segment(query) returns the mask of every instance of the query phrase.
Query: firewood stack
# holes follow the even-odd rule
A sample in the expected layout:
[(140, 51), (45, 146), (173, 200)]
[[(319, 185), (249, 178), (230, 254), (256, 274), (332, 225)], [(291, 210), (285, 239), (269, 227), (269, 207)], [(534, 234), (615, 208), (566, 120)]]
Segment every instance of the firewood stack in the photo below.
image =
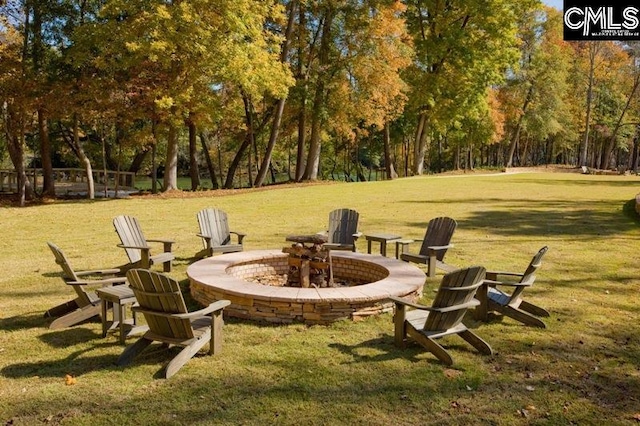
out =
[(320, 234), (312, 235), (297, 235), (287, 236), (286, 240), (294, 243), (292, 246), (283, 248), (283, 252), (289, 254), (288, 263), (289, 267), (288, 280), (288, 285), (291, 286), (307, 288), (312, 286), (317, 288), (324, 287), (334, 287), (331, 266), (331, 257), (329, 249), (324, 248), (324, 245), (327, 241), (327, 237)]

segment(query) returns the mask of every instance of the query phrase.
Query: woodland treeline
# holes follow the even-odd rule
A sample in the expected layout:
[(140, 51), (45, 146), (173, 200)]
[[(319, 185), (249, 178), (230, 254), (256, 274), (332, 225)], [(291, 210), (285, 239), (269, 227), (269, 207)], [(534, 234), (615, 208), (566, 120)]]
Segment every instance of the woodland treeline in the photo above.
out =
[[(366, 180), (379, 171), (386, 179), (462, 168), (522, 166), (557, 163), (598, 168), (637, 168), (640, 66), (635, 45), (615, 42), (565, 42), (562, 38), (562, 13), (535, 0), (95, 0), (0, 0), (0, 161), (18, 171), (21, 201), (34, 196), (54, 196), (54, 167), (78, 167), (128, 171), (151, 175), (162, 191), (177, 189), (178, 175), (189, 175), (193, 191), (201, 187), (202, 176), (211, 177), (214, 189), (320, 179)], [(43, 169), (43, 187), (32, 188), (25, 172), (33, 166)]]

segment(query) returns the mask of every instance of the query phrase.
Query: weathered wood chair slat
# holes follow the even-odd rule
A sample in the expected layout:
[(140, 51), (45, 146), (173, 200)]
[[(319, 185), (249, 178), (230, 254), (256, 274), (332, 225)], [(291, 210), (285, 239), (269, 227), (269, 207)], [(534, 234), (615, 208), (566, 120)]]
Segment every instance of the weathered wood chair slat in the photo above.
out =
[[(121, 215), (113, 218), (113, 224), (121, 242), (118, 247), (124, 248), (130, 263), (121, 267), (123, 269), (141, 268), (148, 269), (155, 264), (162, 264), (164, 272), (170, 272), (173, 260), (176, 258), (172, 251), (172, 247), (173, 241), (164, 239), (146, 239), (137, 218), (125, 215)], [(159, 243), (163, 243), (163, 252), (153, 255), (151, 253), (150, 242)]]
[(49, 328), (56, 329), (72, 326), (101, 314), (100, 299), (92, 288), (123, 284), (127, 281), (121, 274), (121, 269), (110, 269), (75, 271), (62, 250), (52, 242), (46, 242), (55, 257), (56, 262), (62, 269), (62, 280), (73, 288), (76, 294), (76, 298), (50, 309), (45, 313), (45, 317), (52, 317), (57, 318), (50, 324)]
[[(230, 230), (227, 213), (221, 210), (212, 208), (207, 208), (198, 212), (197, 216), (200, 232), (197, 236), (201, 238), (203, 243), (203, 249), (196, 253), (195, 257), (200, 258), (211, 256), (216, 253), (226, 253), (239, 252), (243, 250), (243, 240), (246, 235), (245, 233)], [(237, 243), (232, 243), (231, 233), (236, 235)]]
[(227, 299), (214, 302), (207, 307), (198, 311), (189, 313), (186, 307), (178, 282), (164, 274), (142, 269), (132, 269), (127, 272), (127, 277), (139, 304), (134, 310), (143, 314), (150, 329), (140, 339), (125, 349), (118, 361), (118, 365), (127, 365), (141, 352), (155, 340), (165, 344), (182, 346), (183, 350), (171, 360), (165, 369), (165, 378), (171, 377), (203, 347), (208, 343), (211, 356), (222, 349), (223, 308), (231, 304)]
[[(495, 311), (528, 325), (542, 328), (546, 328), (546, 324), (537, 316), (549, 317), (550, 315), (548, 311), (527, 301), (523, 300), (522, 295), (525, 289), (532, 286), (536, 279), (536, 275), (537, 271), (541, 265), (544, 255), (548, 252), (548, 247), (544, 246), (534, 255), (530, 263), (527, 267), (524, 273), (497, 271), (487, 271), (485, 283), (487, 290), (486, 311)], [(497, 287), (509, 287), (513, 289), (510, 293), (503, 290)]]
[(480, 352), (489, 355), (493, 353), (491, 347), (482, 339), (466, 327), (461, 321), (468, 309), (479, 304), (474, 295), (482, 283), (485, 276), (485, 268), (478, 266), (448, 272), (443, 278), (431, 307), (413, 303), (397, 297), (390, 298), (395, 304), (394, 322), (395, 326), (395, 344), (401, 347), (405, 345), (408, 338), (412, 339), (434, 354), (438, 359), (448, 365), (453, 364), (453, 359), (446, 349), (434, 340), (452, 334), (457, 334)]
[(456, 268), (443, 262), (445, 255), (448, 249), (452, 247), (451, 240), (457, 226), (457, 222), (453, 219), (448, 217), (440, 217), (429, 220), (429, 222), (418, 254), (407, 253), (403, 251), (400, 255), (400, 259), (410, 262), (427, 265), (427, 274), (430, 278), (435, 276), (436, 268), (449, 272), (455, 270)]
[(359, 213), (355, 210), (343, 208), (331, 211), (329, 215), (329, 224), (327, 234), (328, 240), (323, 247), (334, 250), (356, 251), (356, 241), (362, 234), (358, 229)]

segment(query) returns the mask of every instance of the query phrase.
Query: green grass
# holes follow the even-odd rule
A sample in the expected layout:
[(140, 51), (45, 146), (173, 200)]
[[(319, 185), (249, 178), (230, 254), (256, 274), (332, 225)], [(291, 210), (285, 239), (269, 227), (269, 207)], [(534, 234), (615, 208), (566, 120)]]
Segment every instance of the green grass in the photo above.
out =
[[(64, 201), (22, 208), (0, 207), (2, 270), (0, 277), (0, 421), (9, 424), (174, 424), (391, 425), (400, 424), (633, 424), (640, 411), (640, 288), (639, 223), (630, 201), (640, 192), (640, 178), (627, 176), (589, 176), (567, 173), (534, 173), (443, 177), (420, 177), (381, 182), (280, 187), (266, 190), (223, 193), (188, 193), (185, 198), (141, 197), (120, 200)], [(59, 331), (49, 331), (43, 312), (73, 296), (58, 277), (58, 267), (44, 242), (53, 241), (64, 250), (77, 269), (109, 267), (126, 261), (110, 220), (117, 214), (137, 215), (147, 236), (175, 238), (177, 260), (172, 276), (186, 283), (186, 268), (199, 247), (195, 214), (208, 205), (228, 211), (232, 228), (246, 232), (246, 250), (282, 247), (287, 234), (316, 232), (325, 228), (329, 210), (348, 206), (361, 212), (361, 231), (398, 233), (407, 238), (421, 238), (429, 218), (448, 214), (459, 222), (447, 261), (460, 265), (482, 264), (491, 269), (522, 270), (542, 245), (551, 247), (533, 288), (527, 290), (528, 299), (552, 311), (547, 330), (528, 328), (508, 318), (493, 316), (489, 323), (466, 322), (493, 346), (496, 354), (490, 357), (477, 354), (458, 337), (444, 339), (455, 360), (454, 368), (447, 368), (417, 345), (401, 350), (394, 347), (391, 314), (356, 322), (344, 321), (328, 326), (268, 326), (230, 319), (226, 321), (223, 353), (218, 356), (198, 355), (170, 380), (156, 379), (170, 355), (155, 345), (125, 369), (114, 364), (123, 349), (114, 335), (101, 339), (98, 321)], [(438, 280), (427, 282), (424, 301), (428, 303)], [(65, 373), (77, 378), (74, 386), (65, 386)]]

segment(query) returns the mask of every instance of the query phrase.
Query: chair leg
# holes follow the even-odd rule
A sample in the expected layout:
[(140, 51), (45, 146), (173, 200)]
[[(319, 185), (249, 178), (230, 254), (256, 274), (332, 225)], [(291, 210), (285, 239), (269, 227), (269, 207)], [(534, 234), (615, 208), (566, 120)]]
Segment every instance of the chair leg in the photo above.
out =
[(488, 355), (492, 355), (493, 353), (492, 349), (488, 343), (482, 339), (477, 335), (468, 329), (459, 333), (460, 337), (469, 343), (481, 353)]
[(175, 357), (171, 360), (165, 369), (165, 378), (170, 378), (175, 374), (206, 344), (210, 341), (211, 336), (209, 330), (209, 333), (205, 333), (198, 339), (193, 342), (187, 346)]
[(522, 310), (537, 316), (549, 317), (550, 313), (545, 309), (537, 306), (525, 301), (521, 301), (519, 308)]
[(98, 305), (88, 305), (82, 308), (76, 310), (61, 317), (56, 319), (50, 324), (49, 329), (57, 329), (64, 328), (75, 325), (79, 323), (94, 317), (100, 315), (101, 307), (98, 303)]
[(453, 360), (451, 356), (445, 348), (439, 344), (434, 340), (422, 334), (418, 331), (412, 332), (413, 330), (409, 329), (408, 332), (412, 338), (426, 349), (432, 353), (442, 362), (449, 366), (453, 364)]
[(70, 313), (79, 308), (77, 301), (79, 299), (76, 299), (66, 302), (52, 308), (45, 312), (44, 317), (47, 318), (53, 317), (54, 318)]
[(211, 314), (211, 333), (209, 353), (212, 355), (214, 355), (221, 352), (223, 343), (223, 327), (224, 323), (222, 309)]
[(406, 317), (406, 308), (404, 304), (395, 303), (394, 326), (394, 342), (395, 346), (401, 348), (405, 347), (406, 331), (405, 319)]
[(501, 312), (505, 315), (523, 323), (523, 324), (542, 328), (546, 328), (546, 324), (541, 320), (534, 316), (524, 311), (508, 306), (506, 306), (501, 309)]
[(117, 365), (122, 366), (128, 365), (133, 359), (147, 347), (152, 343), (152, 340), (148, 339), (143, 336), (131, 345), (127, 346), (123, 352), (118, 359)]

